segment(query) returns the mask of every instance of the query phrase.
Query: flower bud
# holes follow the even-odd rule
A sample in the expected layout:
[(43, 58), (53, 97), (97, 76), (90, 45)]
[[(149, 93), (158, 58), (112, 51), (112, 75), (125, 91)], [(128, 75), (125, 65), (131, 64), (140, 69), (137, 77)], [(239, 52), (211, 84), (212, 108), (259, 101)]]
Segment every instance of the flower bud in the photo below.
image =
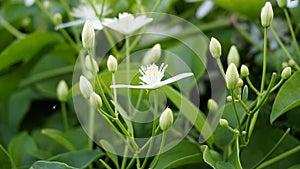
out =
[(296, 62), (292, 59), (291, 58), (288, 62), (289, 66), (294, 67), (296, 64)]
[(142, 61), (143, 66), (144, 65), (147, 65), (157, 62), (161, 56), (161, 48), (160, 44), (158, 44), (154, 45), (149, 51), (148, 50), (144, 57)]
[(241, 67), (241, 70), (240, 71), (242, 76), (244, 77), (248, 77), (249, 75), (249, 70), (247, 66), (243, 64)]
[(82, 94), (86, 99), (89, 99), (90, 96), (93, 91), (93, 88), (91, 84), (84, 76), (80, 76), (79, 87)]
[(166, 108), (162, 114), (161, 115), (159, 121), (159, 125), (162, 131), (165, 131), (171, 127), (173, 123), (173, 113), (171, 109), (170, 108)]
[(237, 66), (235, 67), (239, 67), (240, 62), (240, 58), (239, 53), (235, 45), (232, 45), (230, 49), (228, 54), (227, 61), (228, 65), (231, 63), (233, 63)]
[(243, 87), (244, 83), (242, 79), (240, 77), (237, 84), (237, 88), (239, 88)]
[(235, 64), (231, 63), (228, 67), (226, 71), (226, 75), (225, 79), (226, 79), (227, 88), (230, 90), (232, 90), (236, 88), (239, 81), (239, 74)]
[(62, 80), (58, 83), (57, 90), (57, 96), (59, 101), (64, 102), (67, 100), (68, 91), (69, 91), (67, 84), (64, 80)]
[(90, 50), (94, 48), (95, 44), (95, 34), (93, 26), (91, 22), (92, 21), (87, 20), (84, 25), (82, 32), (82, 44), (85, 49)]
[(211, 99), (209, 99), (207, 103), (208, 110), (215, 113), (218, 112), (219, 107), (218, 106), (218, 105), (215, 100)]
[(220, 58), (222, 53), (222, 50), (221, 45), (218, 40), (213, 37), (212, 37), (209, 44), (209, 49), (212, 56), (213, 57), (216, 59)]
[(240, 134), (240, 131), (238, 129), (234, 129), (233, 132), (238, 135)]
[(287, 5), (287, 0), (277, 0), (278, 6), (281, 8), (285, 8)]
[(281, 66), (282, 68), (283, 69), (289, 66), (290, 65), (286, 62), (282, 62)]
[(115, 57), (111, 55), (110, 55), (107, 62), (107, 66), (109, 71), (113, 73), (117, 71), (118, 65), (118, 63)]
[(43, 5), (45, 9), (50, 10), (51, 8), (51, 3), (47, 0), (43, 2)]
[(226, 101), (231, 102), (232, 102), (232, 96), (227, 96), (226, 99)]
[(94, 92), (92, 92), (89, 99), (90, 105), (95, 108), (100, 109), (102, 106), (102, 100), (100, 96)]
[(89, 71), (94, 75), (98, 73), (99, 69), (98, 65), (94, 58), (89, 56), (88, 54), (85, 58), (85, 65), (88, 71)]
[(59, 13), (55, 13), (53, 17), (54, 19), (55, 24), (59, 24), (62, 23), (62, 15)]
[(292, 73), (291, 67), (287, 67), (285, 68), (284, 68), (281, 74), (282, 79), (288, 79), (291, 75), (291, 71)]
[(225, 119), (220, 119), (219, 122), (220, 126), (224, 127), (228, 127), (229, 125), (227, 120)]
[(248, 100), (249, 90), (248, 86), (246, 84), (243, 89), (242, 96), (242, 100), (245, 102)]
[(263, 27), (269, 27), (271, 25), (273, 18), (273, 11), (272, 6), (270, 2), (266, 2), (264, 6), (261, 11), (261, 23)]
[(242, 131), (242, 135), (246, 135), (248, 133), (246, 131)]

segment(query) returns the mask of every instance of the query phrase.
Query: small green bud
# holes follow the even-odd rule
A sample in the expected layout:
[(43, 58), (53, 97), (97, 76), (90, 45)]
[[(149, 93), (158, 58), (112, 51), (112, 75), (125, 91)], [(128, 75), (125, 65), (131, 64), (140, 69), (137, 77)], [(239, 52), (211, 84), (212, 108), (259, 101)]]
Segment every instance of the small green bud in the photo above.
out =
[(222, 50), (221, 45), (219, 41), (213, 37), (212, 37), (209, 44), (209, 49), (212, 56), (213, 57), (216, 59), (220, 58), (222, 53)]
[(281, 74), (282, 79), (288, 79), (291, 75), (292, 72), (291, 67), (288, 67), (284, 68)]
[(93, 91), (93, 88), (91, 84), (84, 76), (80, 76), (79, 87), (82, 94), (86, 99), (89, 99), (90, 96)]
[(116, 59), (113, 55), (110, 55), (107, 62), (107, 66), (109, 71), (113, 73), (116, 72), (118, 67), (118, 63)]
[(55, 22), (55, 24), (59, 24), (62, 23), (62, 15), (59, 13), (55, 13), (53, 17)]
[(209, 99), (207, 103), (208, 110), (215, 113), (218, 112), (219, 108), (218, 105), (215, 100), (211, 99)]
[(294, 67), (296, 64), (296, 62), (292, 59), (291, 58), (288, 62), (289, 66)]
[(226, 78), (225, 76), (226, 80), (227, 88), (230, 90), (232, 90), (236, 88), (239, 81), (239, 74), (235, 64), (234, 63), (230, 63), (230, 64), (227, 69), (226, 72)]
[(281, 66), (282, 68), (283, 69), (289, 66), (290, 65), (286, 62), (282, 62)]
[(261, 11), (261, 23), (263, 27), (269, 27), (271, 24), (273, 20), (273, 11), (272, 6), (270, 2), (266, 2), (264, 6)]
[(243, 89), (242, 96), (242, 100), (245, 102), (248, 100), (249, 90), (248, 86), (246, 84)]
[(243, 64), (241, 67), (241, 70), (240, 71), (242, 76), (244, 77), (248, 77), (249, 75), (249, 70), (247, 66)]
[(142, 61), (143, 66), (144, 65), (148, 65), (156, 62), (160, 59), (161, 55), (161, 48), (160, 44), (158, 44), (154, 45), (149, 51), (148, 50), (144, 57)]
[(285, 8), (287, 5), (287, 0), (277, 0), (278, 6), (281, 8)]
[(227, 120), (225, 119), (220, 119), (219, 122), (220, 126), (224, 127), (228, 127), (229, 125)]
[(242, 79), (240, 77), (237, 84), (237, 88), (239, 88), (243, 87), (244, 83)]
[(51, 3), (47, 0), (43, 2), (43, 5), (45, 9), (50, 10), (51, 8)]
[(83, 27), (82, 34), (82, 43), (83, 47), (87, 50), (92, 50), (94, 48), (95, 44), (95, 34), (93, 26), (91, 21), (87, 20), (84, 25)]
[(240, 134), (239, 130), (238, 129), (234, 129), (233, 132), (238, 135)]
[(88, 71), (89, 71), (94, 75), (98, 73), (99, 69), (98, 65), (94, 58), (93, 58), (88, 55), (85, 57), (85, 65)]
[(226, 99), (226, 101), (231, 102), (232, 102), (232, 96), (227, 96)]
[(57, 90), (57, 96), (59, 101), (64, 102), (67, 100), (68, 91), (69, 91), (67, 84), (64, 80), (62, 80), (58, 83)]
[(242, 131), (242, 135), (246, 135), (248, 133), (246, 131)]
[(102, 100), (100, 96), (94, 92), (92, 92), (89, 99), (90, 105), (95, 108), (100, 109), (102, 106)]
[(239, 67), (240, 63), (240, 58), (239, 53), (235, 45), (232, 45), (230, 49), (228, 54), (227, 61), (228, 65), (231, 63), (233, 63), (237, 66), (235, 67)]
[(166, 108), (162, 114), (161, 115), (159, 121), (159, 125), (162, 131), (165, 131), (170, 128), (173, 124), (173, 113), (171, 109), (170, 108)]

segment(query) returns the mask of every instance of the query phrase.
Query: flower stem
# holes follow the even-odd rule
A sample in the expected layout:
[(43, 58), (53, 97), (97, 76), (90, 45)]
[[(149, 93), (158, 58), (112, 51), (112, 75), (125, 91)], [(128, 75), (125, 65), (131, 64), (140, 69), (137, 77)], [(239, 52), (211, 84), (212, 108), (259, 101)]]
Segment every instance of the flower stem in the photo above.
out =
[(251, 168), (254, 169), (258, 167), (259, 165), (263, 163), (263, 161), (265, 161), (275, 150), (280, 144), (288, 134), (290, 132), (290, 128), (289, 127), (286, 131), (278, 141), (268, 153), (256, 164)]
[(262, 79), (261, 84), (260, 93), (263, 93), (265, 83), (266, 79), (267, 62), (267, 29), (268, 28), (264, 27), (264, 44), (263, 59), (263, 66)]
[(93, 107), (91, 106), (90, 105), (89, 114), (89, 119), (88, 123), (89, 121), (89, 125), (88, 132), (89, 130), (89, 135), (91, 138), (89, 139), (88, 146), (89, 150), (92, 150), (93, 148), (93, 137), (94, 125), (95, 111)]
[(248, 75), (246, 78), (246, 80), (250, 88), (259, 96), (262, 94), (255, 88), (255, 87), (252, 83)]
[(232, 102), (234, 110), (234, 111), (236, 118), (239, 130), (241, 133), (242, 129), (240, 119), (238, 114), (236, 106), (235, 99), (234, 91), (232, 90), (231, 89)]
[(158, 154), (155, 158), (153, 164), (150, 168), (155, 168), (157, 164), (160, 157), (160, 155), (162, 152), (162, 150), (165, 144), (166, 136), (166, 132), (163, 132), (162, 135), (162, 140), (160, 146), (160, 148)]
[[(128, 146), (125, 146), (124, 153), (122, 160), (121, 169), (124, 169), (126, 165), (127, 161), (128, 150)], [(127, 137), (126, 141), (128, 142), (129, 141)]]
[(283, 9), (283, 10), (286, 17), (286, 19), (288, 23), (289, 28), (292, 38), (294, 42), (294, 44), (296, 48), (297, 53), (300, 60), (300, 51), (298, 43), (296, 38), (295, 33), (293, 29), (292, 23), (290, 17), (286, 8)]
[[(117, 97), (117, 93), (116, 88), (113, 88), (114, 99), (115, 107), (114, 105), (115, 109), (115, 113), (114, 111), (115, 115), (116, 119), (118, 116), (118, 111), (117, 106), (118, 108), (117, 104), (118, 106)], [(116, 83), (115, 73), (112, 73), (112, 84), (115, 85)]]
[(151, 11), (152, 12), (156, 12), (156, 11), (158, 8), (161, 2), (161, 0), (156, 0), (156, 2)]
[(65, 131), (68, 132), (69, 131), (68, 118), (67, 118), (66, 103), (65, 102), (61, 102), (61, 107), (62, 115), (64, 126)]
[(25, 37), (25, 36), (26, 35), (18, 30), (8, 22), (1, 16), (0, 17), (0, 25), (1, 25), (10, 33), (16, 37), (16, 38), (21, 39)]
[(219, 68), (219, 70), (220, 70), (222, 75), (225, 81), (226, 77), (225, 72), (221, 61), (219, 57), (217, 60), (217, 64)]
[(300, 145), (290, 150), (285, 152), (286, 153), (282, 153), (282, 154), (275, 157), (263, 163), (257, 167), (257, 169), (261, 169), (273, 164), (291, 155), (300, 151)]

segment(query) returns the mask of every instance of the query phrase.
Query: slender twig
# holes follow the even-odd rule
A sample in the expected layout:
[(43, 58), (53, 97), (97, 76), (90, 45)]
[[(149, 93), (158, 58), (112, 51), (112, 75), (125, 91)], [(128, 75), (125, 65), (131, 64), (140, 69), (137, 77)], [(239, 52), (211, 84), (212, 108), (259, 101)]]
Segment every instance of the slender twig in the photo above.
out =
[(21, 39), (25, 37), (25, 36), (26, 35), (18, 30), (8, 22), (1, 16), (0, 17), (0, 25), (1, 25), (10, 33), (16, 37), (16, 38)]

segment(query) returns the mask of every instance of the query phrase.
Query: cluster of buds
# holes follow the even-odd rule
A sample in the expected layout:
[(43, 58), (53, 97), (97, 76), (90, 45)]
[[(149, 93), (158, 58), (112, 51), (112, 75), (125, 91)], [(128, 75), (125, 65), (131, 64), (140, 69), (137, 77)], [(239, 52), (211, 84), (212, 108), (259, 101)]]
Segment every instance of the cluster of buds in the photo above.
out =
[(102, 107), (102, 100), (100, 96), (94, 92), (92, 84), (83, 76), (80, 76), (79, 87), (80, 90), (85, 99), (89, 100), (89, 102), (91, 106), (96, 108), (99, 109)]

